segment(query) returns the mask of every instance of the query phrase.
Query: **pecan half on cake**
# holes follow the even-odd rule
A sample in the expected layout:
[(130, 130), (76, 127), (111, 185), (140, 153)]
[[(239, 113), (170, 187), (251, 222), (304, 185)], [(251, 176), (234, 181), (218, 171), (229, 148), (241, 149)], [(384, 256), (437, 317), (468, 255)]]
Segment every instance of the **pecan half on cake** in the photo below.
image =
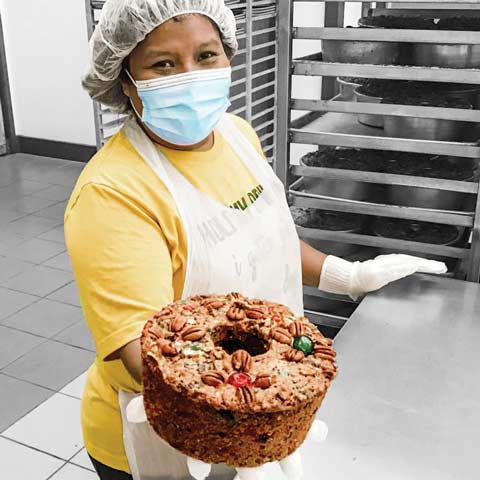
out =
[(284, 306), (266, 301), (249, 299), (237, 294), (219, 296), (197, 296), (166, 306), (146, 323), (142, 337), (144, 402), (148, 420), (158, 435), (179, 451), (208, 463), (225, 463), (233, 467), (253, 467), (285, 458), (296, 450), (303, 442), (329, 386), (336, 374), (335, 357), (331, 340), (326, 338), (305, 318), (297, 318)]

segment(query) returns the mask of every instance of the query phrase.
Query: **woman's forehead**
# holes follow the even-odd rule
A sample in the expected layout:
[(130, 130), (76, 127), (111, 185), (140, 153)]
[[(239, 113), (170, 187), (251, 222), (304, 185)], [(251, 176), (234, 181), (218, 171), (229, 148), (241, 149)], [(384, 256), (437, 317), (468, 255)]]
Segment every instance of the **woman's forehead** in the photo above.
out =
[(144, 55), (157, 55), (160, 53), (174, 53), (193, 48), (195, 49), (212, 46), (212, 47), (221, 45), (221, 38), (218, 30), (209, 18), (199, 14), (185, 14), (169, 20), (152, 31), (138, 47)]

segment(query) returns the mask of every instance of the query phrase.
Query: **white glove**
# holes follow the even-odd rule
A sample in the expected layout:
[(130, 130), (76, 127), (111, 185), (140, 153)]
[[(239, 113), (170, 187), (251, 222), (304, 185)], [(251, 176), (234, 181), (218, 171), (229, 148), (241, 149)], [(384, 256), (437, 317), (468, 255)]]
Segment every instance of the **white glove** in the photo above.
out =
[(334, 256), (327, 256), (323, 266), (318, 289), (331, 293), (349, 295), (354, 301), (362, 294), (377, 290), (392, 282), (417, 272), (437, 274), (447, 273), (447, 266), (442, 262), (430, 260), (403, 254), (392, 254), (388, 255), (380, 255), (374, 259), (361, 262), (350, 262)]

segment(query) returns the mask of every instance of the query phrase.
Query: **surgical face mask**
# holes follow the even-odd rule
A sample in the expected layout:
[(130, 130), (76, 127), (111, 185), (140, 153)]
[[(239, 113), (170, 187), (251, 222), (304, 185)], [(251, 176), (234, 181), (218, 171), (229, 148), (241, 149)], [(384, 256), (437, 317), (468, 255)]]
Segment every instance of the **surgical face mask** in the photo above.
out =
[(208, 137), (230, 105), (228, 98), (231, 84), (231, 68), (201, 70), (144, 81), (135, 81), (127, 70), (128, 75), (136, 87), (143, 104), (143, 113), (141, 117), (137, 114), (145, 125), (160, 138), (174, 145), (185, 146), (197, 144)]

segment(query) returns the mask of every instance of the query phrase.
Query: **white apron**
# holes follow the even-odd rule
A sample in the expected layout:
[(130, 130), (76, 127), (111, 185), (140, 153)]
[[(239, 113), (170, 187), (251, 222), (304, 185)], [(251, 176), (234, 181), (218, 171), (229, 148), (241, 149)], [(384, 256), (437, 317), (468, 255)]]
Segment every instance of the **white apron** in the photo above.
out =
[[(171, 193), (176, 204), (186, 236), (188, 257), (182, 299), (197, 294), (222, 294), (237, 292), (249, 297), (260, 298), (287, 305), (298, 316), (303, 316), (303, 303), (300, 244), (285, 196), (284, 187), (264, 158), (257, 151), (226, 114), (216, 128), (241, 159), (263, 189), (256, 201), (243, 211), (224, 206), (196, 189), (168, 160), (141, 129), (134, 118), (128, 120), (123, 130), (128, 140), (155, 172)], [(120, 391), (119, 399), (122, 415), (125, 447), (134, 480), (189, 479), (186, 457), (173, 449), (160, 439), (147, 423), (132, 423), (127, 420), (126, 409), (128, 402), (136, 396)], [(232, 479), (235, 475), (235, 470), (220, 466), (213, 469), (210, 478)]]

